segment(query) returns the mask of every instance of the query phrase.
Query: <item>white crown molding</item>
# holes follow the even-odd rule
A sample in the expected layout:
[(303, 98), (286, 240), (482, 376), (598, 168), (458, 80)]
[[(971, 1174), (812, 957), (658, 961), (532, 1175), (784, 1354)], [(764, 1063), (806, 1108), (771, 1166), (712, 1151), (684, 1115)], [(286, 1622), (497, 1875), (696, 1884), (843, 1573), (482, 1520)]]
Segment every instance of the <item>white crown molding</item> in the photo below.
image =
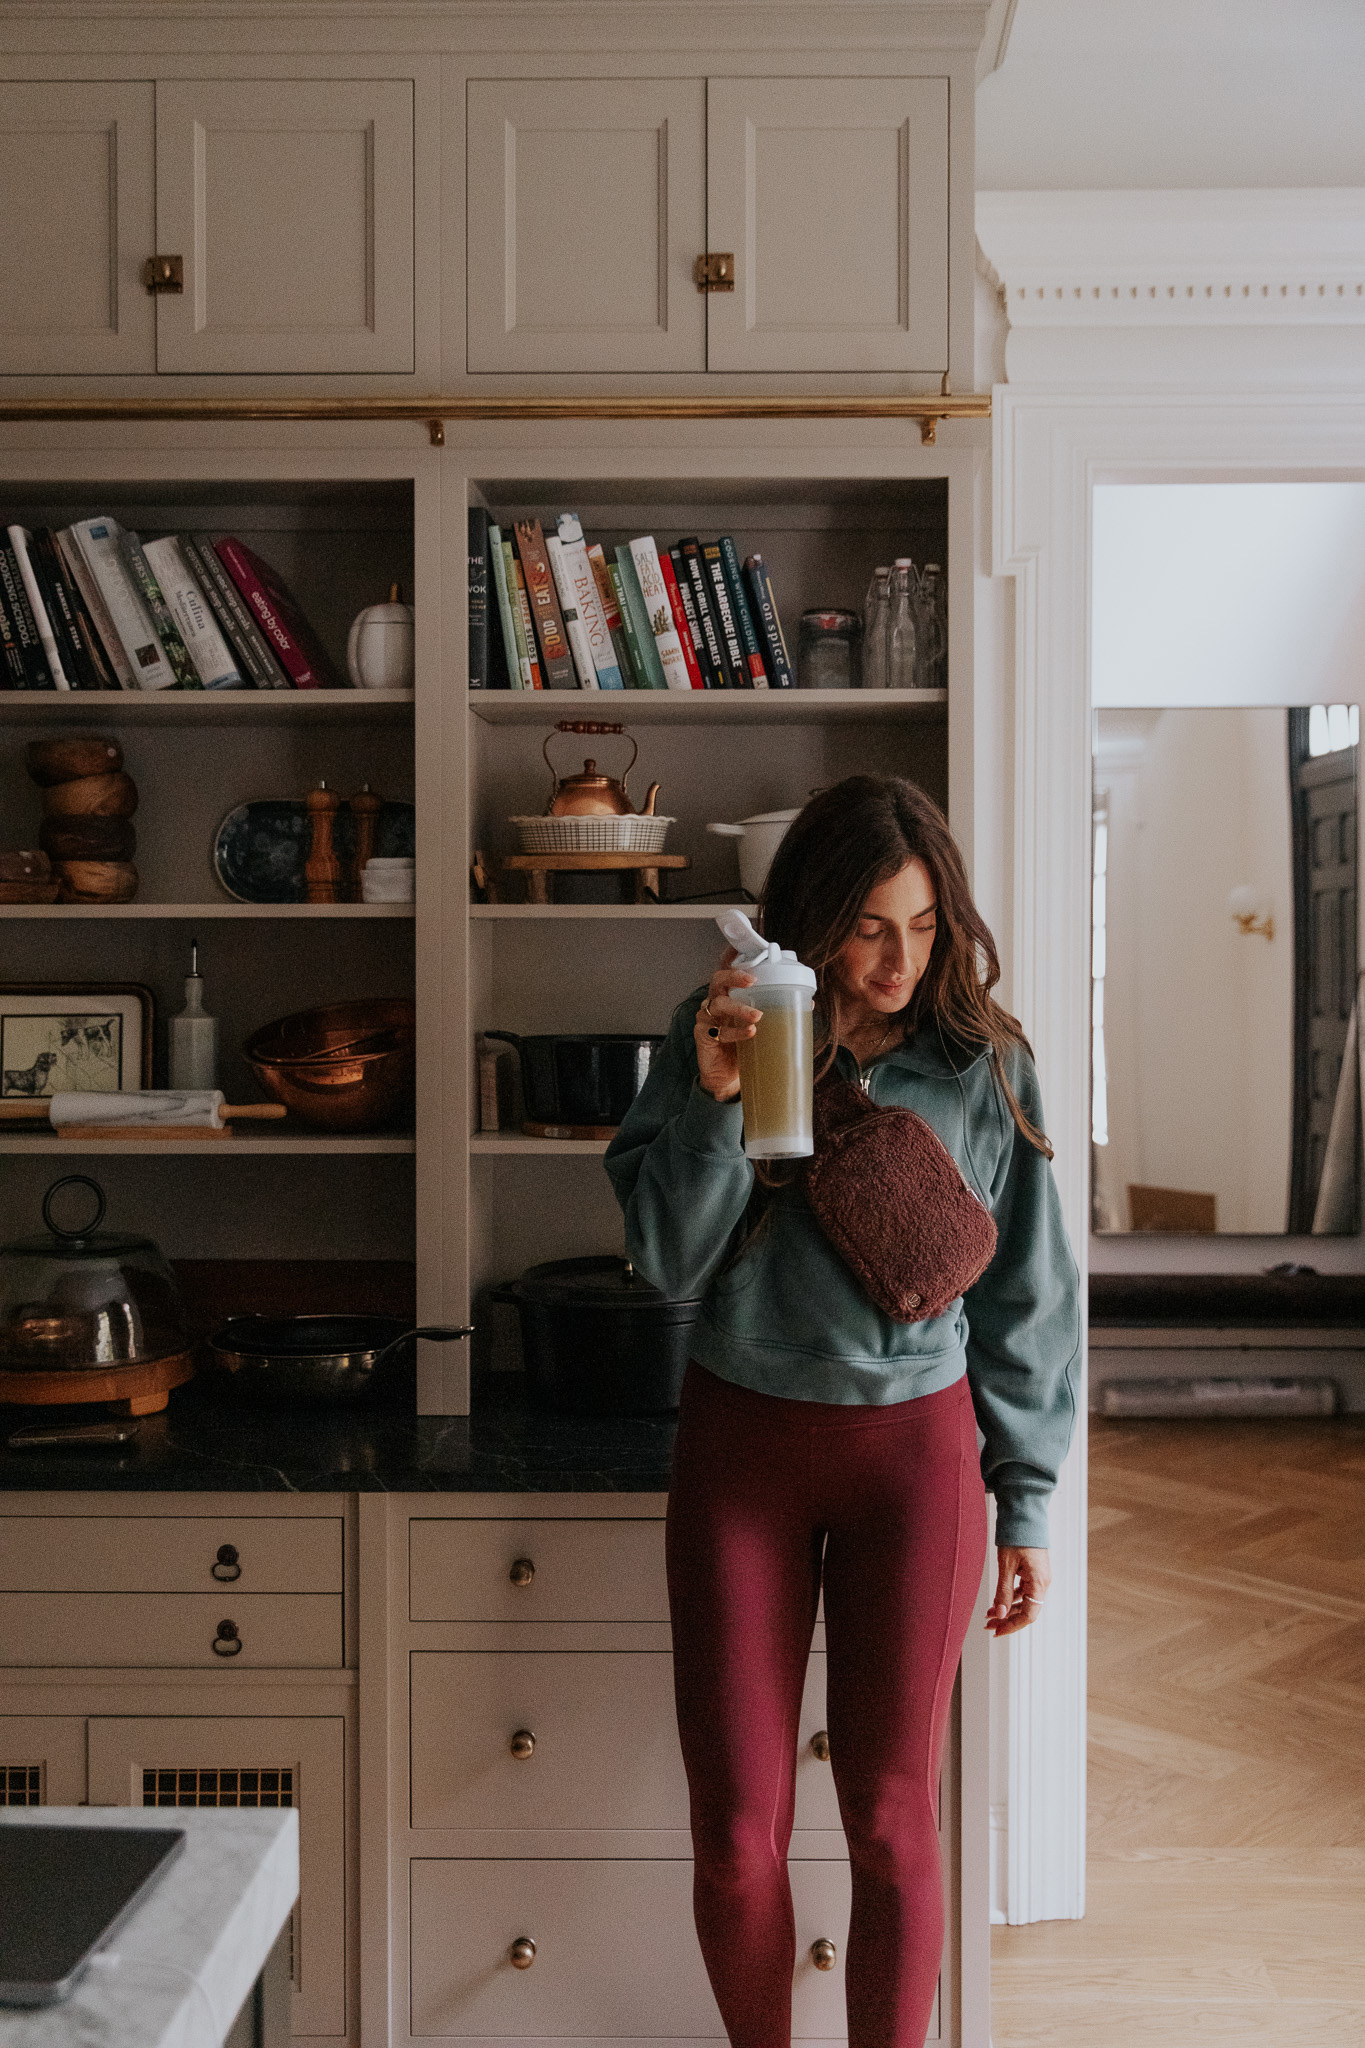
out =
[(1365, 188), (1279, 190), (979, 192), (976, 201), (977, 238), (988, 274), (999, 290), (1012, 327), (1057, 327), (1365, 325)]

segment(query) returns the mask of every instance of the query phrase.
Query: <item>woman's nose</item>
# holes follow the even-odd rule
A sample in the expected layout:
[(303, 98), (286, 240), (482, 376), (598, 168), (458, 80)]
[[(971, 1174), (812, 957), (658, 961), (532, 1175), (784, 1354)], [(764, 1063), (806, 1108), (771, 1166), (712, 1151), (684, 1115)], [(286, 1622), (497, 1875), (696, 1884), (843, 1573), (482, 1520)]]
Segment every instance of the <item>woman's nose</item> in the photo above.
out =
[(907, 935), (894, 931), (888, 933), (886, 942), (887, 964), (896, 974), (903, 974), (909, 971), (911, 959), (910, 943)]

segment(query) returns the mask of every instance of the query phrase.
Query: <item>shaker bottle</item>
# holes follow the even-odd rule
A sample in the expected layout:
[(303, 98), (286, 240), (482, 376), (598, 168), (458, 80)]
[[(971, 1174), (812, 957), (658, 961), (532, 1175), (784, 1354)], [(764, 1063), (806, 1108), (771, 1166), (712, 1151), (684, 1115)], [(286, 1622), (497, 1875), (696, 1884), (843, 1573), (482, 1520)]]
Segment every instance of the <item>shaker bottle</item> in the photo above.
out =
[(801, 1158), (813, 1155), (813, 1011), (816, 977), (812, 970), (798, 961), (795, 954), (762, 940), (742, 912), (730, 908), (717, 917), (718, 925), (739, 956), (734, 964), (754, 977), (754, 985), (729, 991), (734, 1000), (762, 1011), (754, 1038), (737, 1044), (745, 1153), (750, 1159)]

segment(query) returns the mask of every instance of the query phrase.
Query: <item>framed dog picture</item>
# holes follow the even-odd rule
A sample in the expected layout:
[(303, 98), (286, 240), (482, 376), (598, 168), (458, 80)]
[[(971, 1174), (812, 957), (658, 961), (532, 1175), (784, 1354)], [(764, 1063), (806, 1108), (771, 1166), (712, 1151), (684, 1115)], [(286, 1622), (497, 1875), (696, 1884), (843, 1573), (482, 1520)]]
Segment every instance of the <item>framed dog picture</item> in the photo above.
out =
[(32, 1099), (73, 1092), (103, 1093), (142, 1089), (151, 1086), (154, 1010), (152, 991), (139, 984), (55, 983), (51, 984), (0, 984), (0, 1100)]

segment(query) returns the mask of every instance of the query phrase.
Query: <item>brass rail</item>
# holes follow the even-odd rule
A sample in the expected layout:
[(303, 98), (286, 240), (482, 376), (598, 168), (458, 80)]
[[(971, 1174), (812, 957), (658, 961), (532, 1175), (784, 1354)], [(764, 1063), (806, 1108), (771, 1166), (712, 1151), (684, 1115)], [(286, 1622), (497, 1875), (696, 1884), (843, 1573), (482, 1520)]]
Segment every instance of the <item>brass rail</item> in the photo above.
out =
[(45, 398), (0, 400), (0, 422), (43, 421), (97, 422), (138, 421), (419, 421), (427, 424), (432, 445), (444, 446), (446, 423), (569, 420), (660, 420), (903, 419), (918, 422), (922, 444), (934, 444), (940, 419), (989, 419), (992, 401), (989, 392), (962, 395), (731, 396), (437, 396), (415, 399), (385, 396), (273, 398)]

